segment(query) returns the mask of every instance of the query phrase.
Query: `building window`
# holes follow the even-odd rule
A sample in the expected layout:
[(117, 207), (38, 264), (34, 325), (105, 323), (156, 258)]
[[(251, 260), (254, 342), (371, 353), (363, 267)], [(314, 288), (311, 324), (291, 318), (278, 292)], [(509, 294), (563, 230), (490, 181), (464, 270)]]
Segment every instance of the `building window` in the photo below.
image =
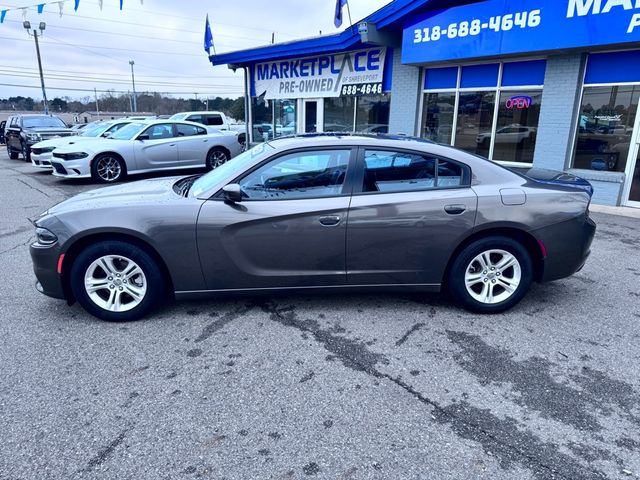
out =
[(425, 73), (423, 111), (421, 137), (441, 143), (449, 144), (466, 151), (498, 161), (532, 164), (534, 155), (536, 134), (539, 119), (546, 62), (542, 59), (494, 64), (436, 68), (427, 69)]
[(542, 92), (538, 91), (510, 91), (501, 93), (498, 109), (498, 115), (493, 155), (493, 159), (501, 161), (533, 163), (542, 96)]
[(577, 137), (572, 168), (607, 171), (625, 172), (626, 165), (640, 94), (640, 85), (614, 85), (609, 86), (585, 87), (583, 95), (578, 125)]
[(438, 143), (451, 144), (456, 93), (426, 93), (424, 99), (422, 137)]
[(324, 103), (324, 132), (353, 132), (355, 100), (355, 97), (342, 96), (333, 98), (325, 98)]
[(275, 137), (297, 134), (297, 129), (296, 118), (297, 112), (297, 100), (274, 100), (275, 118)]
[(457, 120), (455, 140), (454, 144), (457, 148), (489, 158), (496, 93), (492, 91), (486, 91), (484, 92), (461, 92), (457, 114)]
[(356, 124), (355, 131), (359, 132), (376, 134), (381, 133), (388, 133), (388, 127), (390, 103), (390, 97), (387, 95), (372, 95), (357, 97), (356, 102)]

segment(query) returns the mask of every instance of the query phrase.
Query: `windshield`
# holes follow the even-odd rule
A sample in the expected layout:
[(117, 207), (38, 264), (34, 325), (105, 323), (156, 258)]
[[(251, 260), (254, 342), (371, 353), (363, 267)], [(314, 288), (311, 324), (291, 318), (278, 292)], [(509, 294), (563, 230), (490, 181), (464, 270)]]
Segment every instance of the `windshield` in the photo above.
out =
[(138, 134), (141, 130), (148, 125), (144, 123), (139, 123), (131, 123), (123, 127), (110, 135), (108, 138), (112, 139), (123, 140), (130, 140)]
[(81, 136), (90, 137), (97, 137), (103, 133), (105, 131), (106, 131), (109, 125), (109, 124), (104, 123), (106, 124), (95, 125), (97, 126), (91, 126), (84, 129), (82, 131), (80, 134)]
[(23, 127), (26, 128), (52, 127), (55, 128), (67, 128), (66, 124), (63, 121), (56, 117), (44, 116), (38, 116), (36, 117), (24, 117), (22, 121), (23, 121)]
[(262, 143), (248, 150), (197, 179), (192, 186), (191, 191), (192, 196), (197, 197), (203, 193), (208, 191), (224, 180), (239, 174), (258, 159), (261, 156), (265, 156), (275, 148), (266, 143)]

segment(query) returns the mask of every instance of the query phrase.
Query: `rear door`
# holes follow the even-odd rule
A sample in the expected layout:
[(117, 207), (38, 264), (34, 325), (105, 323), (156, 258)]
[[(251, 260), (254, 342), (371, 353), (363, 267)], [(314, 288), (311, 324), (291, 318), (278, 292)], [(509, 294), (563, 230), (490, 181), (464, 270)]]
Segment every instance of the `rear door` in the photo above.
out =
[(206, 158), (209, 147), (210, 139), (205, 128), (193, 125), (178, 123), (176, 126), (178, 146), (178, 157), (181, 166), (194, 166), (203, 167), (206, 163)]
[(323, 286), (343, 285), (346, 281), (345, 249), (346, 221), (350, 197), (349, 166), (355, 162), (355, 150), (348, 148), (326, 149), (322, 148), (290, 152), (268, 160), (253, 171), (235, 180), (241, 187), (244, 197), (243, 202), (231, 204), (215, 197), (203, 205), (198, 221), (198, 247), (209, 290)]
[(134, 147), (137, 169), (143, 170), (147, 169), (179, 167), (177, 139), (171, 122), (151, 125), (141, 133), (135, 141)]
[(423, 153), (390, 149), (369, 149), (360, 149), (354, 189), (347, 226), (347, 280), (350, 285), (419, 284), (440, 284), (446, 264), (457, 245), (474, 227), (477, 204), (477, 197), (470, 187), (471, 172), (467, 166), (450, 160)]

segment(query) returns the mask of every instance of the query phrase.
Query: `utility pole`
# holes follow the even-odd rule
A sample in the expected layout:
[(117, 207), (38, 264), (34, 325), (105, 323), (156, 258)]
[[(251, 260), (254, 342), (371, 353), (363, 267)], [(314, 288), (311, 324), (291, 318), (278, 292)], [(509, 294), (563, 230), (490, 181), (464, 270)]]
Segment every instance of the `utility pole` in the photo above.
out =
[(95, 87), (94, 86), (95, 103), (96, 107), (96, 112), (99, 119), (100, 116), (99, 107), (98, 102), (97, 91)]
[(135, 87), (134, 68), (134, 64), (135, 64), (134, 60), (130, 60), (129, 63), (131, 65), (132, 85), (133, 96), (132, 103), (133, 108), (132, 109), (133, 112), (137, 112), (137, 100)]
[[(49, 111), (44, 80), (43, 73), (40, 51), (39, 47), (38, 36), (43, 34), (46, 27), (46, 22), (40, 22), (39, 25), (40, 35), (34, 27), (33, 34), (35, 41), (37, 56), (42, 91), (43, 97), (44, 111), (47, 116)], [(31, 25), (29, 21), (24, 21), (23, 26), (31, 36)]]

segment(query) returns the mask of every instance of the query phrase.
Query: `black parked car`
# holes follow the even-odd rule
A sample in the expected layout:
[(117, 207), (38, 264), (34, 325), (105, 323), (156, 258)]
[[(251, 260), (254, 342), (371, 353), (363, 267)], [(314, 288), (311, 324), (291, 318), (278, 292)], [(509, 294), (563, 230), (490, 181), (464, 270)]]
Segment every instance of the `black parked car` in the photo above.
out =
[(28, 114), (30, 115), (18, 115), (11, 117), (9, 125), (5, 132), (5, 139), (8, 154), (11, 159), (17, 159), (20, 153), (25, 161), (30, 161), (30, 149), (33, 144), (56, 137), (69, 136), (75, 134), (60, 118), (53, 116)]
[(0, 124), (0, 144), (5, 144), (5, 137), (4, 133), (6, 122), (7, 121), (1, 121)]

